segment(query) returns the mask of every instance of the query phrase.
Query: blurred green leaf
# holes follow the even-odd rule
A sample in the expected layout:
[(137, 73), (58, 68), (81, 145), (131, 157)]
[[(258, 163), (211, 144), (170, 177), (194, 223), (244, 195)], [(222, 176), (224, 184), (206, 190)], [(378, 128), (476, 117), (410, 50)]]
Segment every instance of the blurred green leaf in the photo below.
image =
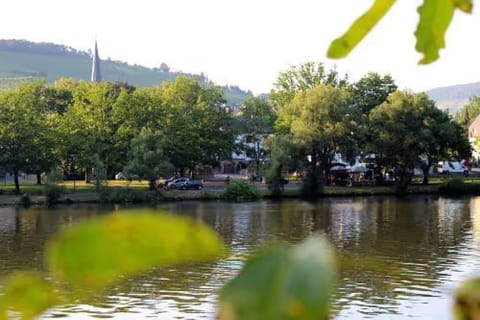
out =
[(246, 263), (239, 276), (232, 280), (220, 293), (219, 314), (219, 319), (223, 320), (244, 319), (252, 320), (313, 319), (327, 319), (329, 314), (329, 305), (335, 274), (334, 260), (333, 253), (326, 239), (319, 237), (314, 237), (294, 247), (278, 247), (265, 250)]
[(335, 39), (331, 44), (326, 55), (330, 58), (342, 58), (348, 55), (356, 46), (373, 28), (391, 8), (396, 1), (394, 0), (376, 0), (370, 9), (353, 23), (347, 32), (339, 38)]
[(473, 5), (473, 0), (453, 0), (454, 6), (462, 11), (466, 13), (472, 13)]
[(62, 280), (66, 280), (75, 285), (88, 288), (101, 288), (117, 280), (118, 276), (131, 276), (157, 266), (169, 266), (186, 263), (209, 260), (220, 256), (225, 251), (222, 243), (214, 231), (207, 226), (189, 219), (163, 214), (153, 214), (143, 211), (130, 211), (81, 222), (63, 231), (47, 246), (47, 260), (51, 271)]
[(32, 272), (16, 272), (10, 276), (5, 285), (5, 293), (0, 298), (0, 319), (8, 319), (7, 311), (10, 310), (20, 313), (22, 319), (32, 319), (41, 314), (58, 303), (59, 302), (59, 298), (54, 291), (51, 285), (44, 281), (40, 275)]
[(469, 280), (462, 284), (457, 291), (455, 296), (454, 313), (454, 320), (475, 320), (480, 319), (480, 278), (475, 279)]
[(445, 34), (452, 20), (455, 10), (454, 1), (450, 0), (424, 0), (423, 5), (418, 9), (420, 17), (420, 20), (415, 34), (417, 41), (416, 46), (416, 50), (424, 55), (423, 59), (418, 63), (423, 64), (428, 64), (438, 59), (439, 55), (439, 50), (445, 47)]

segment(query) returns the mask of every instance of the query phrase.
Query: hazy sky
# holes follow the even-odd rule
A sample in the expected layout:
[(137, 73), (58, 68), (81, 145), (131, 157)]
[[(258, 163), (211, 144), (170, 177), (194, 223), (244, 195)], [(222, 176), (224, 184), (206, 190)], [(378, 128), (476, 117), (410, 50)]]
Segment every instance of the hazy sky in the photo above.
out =
[(476, 14), (468, 15), (457, 13), (447, 35), (447, 48), (441, 52), (441, 60), (429, 66), (417, 66), (420, 55), (414, 51), (415, 40), (413, 35), (418, 19), (416, 8), (422, 2), (415, 0), (399, 0), (384, 19), (350, 56), (342, 60), (330, 60), (326, 58), (326, 51), (330, 42), (345, 31), (354, 20), (372, 4), (372, 0), (143, 0), (130, 1), (119, 0), (7, 0), (2, 3), (2, 17), (0, 21), (0, 39), (25, 39), (37, 42), (53, 42), (84, 50), (91, 48), (97, 35), (100, 55), (102, 59), (108, 58), (154, 67), (165, 61), (172, 69), (192, 73), (204, 72), (215, 83), (237, 85), (244, 89), (250, 89), (256, 93), (269, 92), (279, 73), (294, 65), (298, 65), (308, 61), (322, 61), (329, 67), (336, 66), (340, 73), (347, 73), (352, 80), (356, 80), (371, 70), (383, 74), (390, 73), (401, 88), (408, 88), (418, 91), (441, 86), (480, 81), (480, 42), (476, 32), (480, 32), (480, 20)]

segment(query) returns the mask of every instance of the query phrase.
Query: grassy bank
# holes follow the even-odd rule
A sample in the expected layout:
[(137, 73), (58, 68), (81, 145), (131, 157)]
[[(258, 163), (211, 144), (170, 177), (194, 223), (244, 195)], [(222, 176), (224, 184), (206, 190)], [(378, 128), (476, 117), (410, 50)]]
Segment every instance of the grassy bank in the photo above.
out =
[[(148, 181), (112, 181), (106, 182), (99, 192), (94, 184), (81, 181), (60, 183), (65, 192), (58, 202), (63, 204), (78, 203), (134, 203), (168, 201), (206, 200), (224, 200), (224, 189), (212, 183), (215, 187), (208, 188), (210, 183), (206, 182), (207, 188), (199, 191), (195, 190), (182, 191), (178, 190), (163, 191), (148, 191)], [(425, 186), (416, 181), (408, 188), (408, 194), (442, 194), (446, 195), (471, 194), (480, 194), (480, 179), (476, 177), (463, 178), (459, 177), (448, 178), (442, 177), (430, 179), (430, 184)], [(356, 186), (352, 187), (334, 186), (326, 186), (320, 196), (337, 197), (395, 195), (397, 189), (393, 186)], [(45, 205), (45, 197), (43, 193), (44, 185), (24, 184), (21, 187), (22, 194), (29, 194), (32, 204)], [(0, 205), (6, 206), (15, 205), (19, 202), (20, 197), (14, 195), (14, 184), (5, 184), (0, 186)], [(300, 183), (290, 183), (284, 193), (283, 198), (300, 198)], [(271, 198), (266, 186), (262, 184), (257, 184), (259, 198)]]

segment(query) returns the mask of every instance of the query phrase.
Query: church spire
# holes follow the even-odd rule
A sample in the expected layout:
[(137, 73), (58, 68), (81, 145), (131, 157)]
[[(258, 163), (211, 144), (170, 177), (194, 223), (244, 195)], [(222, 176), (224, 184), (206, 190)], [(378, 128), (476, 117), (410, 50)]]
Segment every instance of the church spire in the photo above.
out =
[(102, 80), (100, 66), (100, 58), (98, 53), (97, 42), (96, 40), (95, 43), (95, 48), (92, 62), (92, 66), (91, 81), (94, 82), (101, 82)]

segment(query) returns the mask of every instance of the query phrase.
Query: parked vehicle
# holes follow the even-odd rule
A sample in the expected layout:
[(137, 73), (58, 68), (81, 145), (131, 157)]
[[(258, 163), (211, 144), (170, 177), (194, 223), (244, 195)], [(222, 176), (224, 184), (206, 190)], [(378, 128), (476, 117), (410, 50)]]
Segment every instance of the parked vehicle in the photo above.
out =
[(119, 173), (115, 174), (115, 180), (140, 180), (138, 175), (131, 174), (127, 172), (117, 172)]
[(468, 175), (469, 171), (467, 167), (465, 167), (462, 163), (458, 162), (446, 161), (442, 161), (444, 162), (439, 162), (438, 171), (439, 173), (444, 174), (461, 174)]
[(184, 190), (191, 189), (199, 190), (203, 188), (203, 183), (199, 180), (189, 180), (185, 182), (179, 187), (180, 190)]
[(181, 178), (177, 178), (172, 181), (171, 181), (166, 184), (166, 188), (169, 189), (179, 189), (185, 182), (189, 181), (189, 178), (183, 177), (179, 177)]

